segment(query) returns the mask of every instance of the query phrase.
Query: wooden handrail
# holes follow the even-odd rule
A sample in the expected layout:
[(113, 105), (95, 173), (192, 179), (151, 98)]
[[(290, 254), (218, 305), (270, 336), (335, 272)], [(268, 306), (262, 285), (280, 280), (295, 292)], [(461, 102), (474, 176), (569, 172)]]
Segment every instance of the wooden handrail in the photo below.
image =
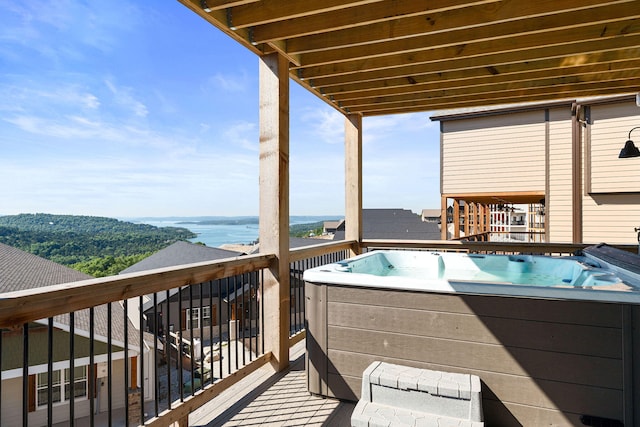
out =
[[(394, 248), (417, 249), (451, 250), (479, 252), (516, 252), (528, 254), (570, 254), (594, 244), (554, 243), (526, 243), (504, 242), (472, 242), (468, 241), (416, 240), (374, 240), (370, 239), (362, 241), (361, 246), (368, 248)], [(612, 244), (613, 247), (635, 253), (637, 250), (637, 245), (617, 244)]]
[(347, 241), (343, 240), (344, 241), (327, 241), (327, 243), (321, 243), (300, 248), (290, 249), (290, 262), (300, 261), (301, 260), (311, 258), (317, 256), (324, 255), (328, 253), (335, 252), (342, 250), (348, 250), (354, 248), (356, 241), (352, 240)]
[(18, 327), (27, 322), (43, 319), (108, 303), (188, 285), (195, 284), (251, 272), (269, 267), (275, 258), (273, 254), (262, 254), (230, 258), (222, 260), (210, 261), (127, 274), (87, 280), (26, 290), (4, 293), (0, 295), (0, 327), (7, 328)]

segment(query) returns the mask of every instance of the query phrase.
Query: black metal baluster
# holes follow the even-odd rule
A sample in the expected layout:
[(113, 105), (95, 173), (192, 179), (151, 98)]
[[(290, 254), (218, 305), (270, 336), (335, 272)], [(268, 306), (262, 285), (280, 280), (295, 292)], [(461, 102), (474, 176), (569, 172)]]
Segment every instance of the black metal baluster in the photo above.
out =
[(260, 301), (259, 314), (261, 321), (260, 333), (261, 337), (261, 353), (264, 353), (264, 347), (265, 349), (264, 340), (264, 284), (264, 269), (260, 271), (261, 276), (260, 285)]
[[(291, 283), (291, 275), (290, 273), (290, 278), (289, 299), (290, 299), (289, 304), (289, 333), (290, 337), (294, 333), (295, 313), (294, 304), (292, 304), (292, 297), (294, 302), (295, 300), (293, 295), (294, 293), (294, 288)], [(294, 267), (295, 263), (294, 264), (290, 264), (290, 272), (291, 272)]]
[(231, 330), (230, 325), (231, 315), (230, 317), (231, 309), (231, 304), (229, 292), (229, 278), (225, 278), (226, 287), (227, 305), (227, 352), (228, 370), (228, 374), (232, 373), (231, 372)]
[[(158, 315), (157, 310), (158, 304), (157, 297), (157, 293), (154, 292), (153, 297), (153, 305), (154, 327), (154, 342), (153, 351), (154, 353), (151, 359), (153, 362), (154, 391), (154, 415), (157, 417), (159, 413), (159, 381), (158, 362), (157, 358), (158, 352), (158, 339), (159, 331), (161, 326), (161, 321), (158, 321)], [(166, 350), (166, 341), (164, 347)]]
[(113, 372), (112, 371), (112, 308), (112, 304), (110, 301), (107, 305), (107, 355), (107, 359), (108, 399), (108, 425), (112, 426), (113, 421), (112, 412), (113, 412), (112, 379)]
[(70, 356), (69, 354), (70, 364), (70, 385), (71, 389), (70, 393), (69, 410), (69, 419), (70, 427), (73, 427), (75, 424), (75, 313), (70, 311), (69, 316), (69, 348)]
[(22, 415), (23, 427), (28, 427), (29, 399), (29, 347), (28, 326), (28, 322), (23, 325), (23, 379), (22, 383), (23, 389), (23, 404)]
[[(47, 329), (48, 340), (47, 372), (48, 383), (47, 386), (47, 424), (49, 427), (52, 426), (53, 413), (52, 414), (53, 402), (53, 331), (53, 319), (51, 316), (48, 320), (48, 331)], [(63, 378), (60, 378), (61, 382), (61, 393), (64, 383)]]
[[(199, 295), (200, 317), (200, 364), (199, 362), (200, 370), (200, 388), (204, 388), (204, 309), (205, 307), (203, 303), (203, 285), (201, 282), (199, 285)], [(208, 317), (211, 319), (211, 316)]]
[(130, 372), (129, 365), (129, 357), (128, 348), (129, 344), (128, 339), (128, 300), (124, 298), (123, 303), (123, 309), (124, 323), (123, 327), (124, 337), (124, 384), (125, 426), (128, 427), (129, 423), (129, 381), (130, 377), (129, 372)]
[[(140, 424), (144, 424), (145, 418), (145, 410), (144, 406), (145, 398), (145, 393), (144, 380), (145, 374), (144, 370), (145, 366), (144, 359), (144, 329), (143, 302), (143, 298), (144, 297), (140, 296), (138, 301), (139, 313), (139, 317), (138, 321), (139, 325), (139, 339), (140, 369), (138, 370), (140, 378), (140, 404), (141, 408), (140, 415)], [(157, 321), (154, 317), (154, 323), (157, 323)]]
[[(213, 292), (214, 288), (213, 281), (209, 281), (209, 296), (210, 318), (209, 336), (210, 350), (210, 379), (213, 384), (213, 366), (214, 362), (213, 343), (214, 314), (213, 305)], [(217, 309), (216, 314), (217, 316)]]
[(223, 365), (222, 342), (223, 340), (222, 337), (222, 282), (219, 278), (217, 281), (216, 279), (218, 302), (217, 304), (218, 308), (217, 312), (218, 316), (218, 347), (219, 359), (220, 379), (224, 378), (223, 377)]
[(183, 322), (182, 307), (182, 287), (180, 287), (178, 293), (178, 310), (179, 314), (178, 325), (178, 338), (177, 342), (178, 366), (178, 376), (179, 398), (180, 402), (184, 402), (183, 392), (184, 394), (183, 385), (183, 358), (182, 343), (183, 345), (182, 336), (183, 327), (182, 320)]
[[(245, 275), (244, 272), (241, 276), (241, 281), (240, 285), (242, 290), (241, 291), (241, 296), (242, 306), (240, 323), (238, 327), (240, 334), (239, 334), (242, 341), (241, 352), (242, 350), (242, 366), (246, 365), (246, 360), (245, 344), (245, 339), (246, 316), (245, 315), (246, 311), (245, 286)], [(237, 349), (237, 342), (236, 347)]]
[(95, 365), (95, 333), (94, 329), (95, 325), (95, 311), (94, 307), (89, 307), (89, 330), (90, 334), (89, 343), (89, 372), (88, 372), (90, 396), (90, 425), (93, 427), (95, 421), (94, 417), (95, 411), (95, 399), (97, 388), (97, 381)]
[(249, 295), (249, 360), (252, 361), (254, 352), (253, 343), (253, 301), (254, 289), (253, 284), (254, 280), (254, 272), (248, 273)]
[(166, 301), (166, 318), (165, 339), (164, 346), (165, 354), (167, 361), (167, 408), (170, 409), (172, 408), (171, 390), (171, 342), (170, 342), (172, 338), (170, 334), (170, 291), (167, 289), (165, 303)]
[(239, 336), (238, 331), (238, 326), (239, 322), (238, 315), (238, 300), (239, 294), (238, 290), (237, 275), (233, 277), (233, 281), (234, 297), (235, 304), (233, 312), (233, 316), (235, 320), (234, 322), (235, 338), (234, 346), (235, 354), (235, 370), (239, 369), (238, 361), (239, 363), (238, 346), (238, 340)]
[[(189, 287), (189, 310), (190, 314), (187, 319), (189, 326), (189, 332), (190, 336), (189, 339), (189, 343), (190, 373), (191, 393), (192, 397), (195, 393), (194, 368), (194, 339), (193, 316), (194, 312), (193, 307), (193, 287), (191, 284)], [(202, 319), (201, 307), (198, 313), (198, 319), (200, 323)]]

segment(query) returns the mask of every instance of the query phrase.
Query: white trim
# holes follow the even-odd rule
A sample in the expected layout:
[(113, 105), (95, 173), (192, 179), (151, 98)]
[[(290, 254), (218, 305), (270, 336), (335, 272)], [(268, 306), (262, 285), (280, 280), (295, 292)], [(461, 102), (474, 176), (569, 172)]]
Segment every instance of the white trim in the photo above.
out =
[[(3, 381), (8, 379), (19, 378), (23, 376), (23, 368), (17, 368), (2, 372), (1, 378)], [(48, 372), (48, 365), (46, 364), (29, 366), (28, 373), (30, 375), (40, 373)], [(53, 362), (53, 370), (58, 370), (70, 367), (70, 361), (68, 360)], [(81, 358), (74, 359), (74, 366), (77, 367), (85, 365), (89, 365), (90, 357), (83, 357)], [(108, 360), (107, 354), (103, 354), (94, 356), (94, 364), (101, 362), (107, 362)], [(120, 352), (112, 353), (112, 361), (124, 359), (124, 351)]]

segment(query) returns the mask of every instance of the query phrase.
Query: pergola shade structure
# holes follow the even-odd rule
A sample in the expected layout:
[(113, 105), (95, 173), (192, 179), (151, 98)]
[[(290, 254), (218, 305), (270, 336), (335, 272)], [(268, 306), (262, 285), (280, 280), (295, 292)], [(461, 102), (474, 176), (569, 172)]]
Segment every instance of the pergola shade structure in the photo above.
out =
[(414, 112), (605, 95), (634, 93), (640, 91), (640, 1), (548, 0), (537, 1), (391, 0), (179, 0), (185, 5), (259, 57), (260, 103), (260, 250), (274, 256), (264, 280), (265, 349), (273, 354), (273, 362), (280, 371), (288, 365), (289, 253), (288, 247), (289, 189), (289, 77), (345, 115), (345, 241), (353, 242), (352, 253), (359, 253), (362, 240), (362, 117)]
[(640, 1), (554, 0), (526, 1), (405, 0), (179, 0), (208, 21), (259, 55), (277, 52), (289, 61), (289, 76), (344, 113), (366, 116), (590, 96), (637, 92), (640, 88)]

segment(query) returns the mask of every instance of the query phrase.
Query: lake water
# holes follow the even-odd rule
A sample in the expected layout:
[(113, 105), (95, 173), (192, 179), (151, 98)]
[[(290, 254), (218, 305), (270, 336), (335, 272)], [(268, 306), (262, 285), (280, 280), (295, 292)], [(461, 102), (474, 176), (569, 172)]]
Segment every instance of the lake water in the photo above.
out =
[[(223, 218), (218, 217), (202, 218), (190, 218), (130, 218), (125, 220), (136, 223), (143, 223), (159, 227), (184, 227), (199, 235), (195, 238), (189, 240), (193, 242), (200, 242), (210, 247), (218, 247), (224, 244), (251, 244), (256, 241), (259, 235), (259, 228), (256, 217), (238, 217), (237, 219), (247, 220), (255, 219), (255, 223), (243, 224), (200, 224), (199, 221), (210, 220), (220, 221)], [(293, 216), (290, 220), (290, 225), (297, 224), (313, 223), (320, 221), (337, 220), (343, 218), (338, 216)], [(236, 219), (235, 217), (225, 218), (224, 219), (229, 220)]]

